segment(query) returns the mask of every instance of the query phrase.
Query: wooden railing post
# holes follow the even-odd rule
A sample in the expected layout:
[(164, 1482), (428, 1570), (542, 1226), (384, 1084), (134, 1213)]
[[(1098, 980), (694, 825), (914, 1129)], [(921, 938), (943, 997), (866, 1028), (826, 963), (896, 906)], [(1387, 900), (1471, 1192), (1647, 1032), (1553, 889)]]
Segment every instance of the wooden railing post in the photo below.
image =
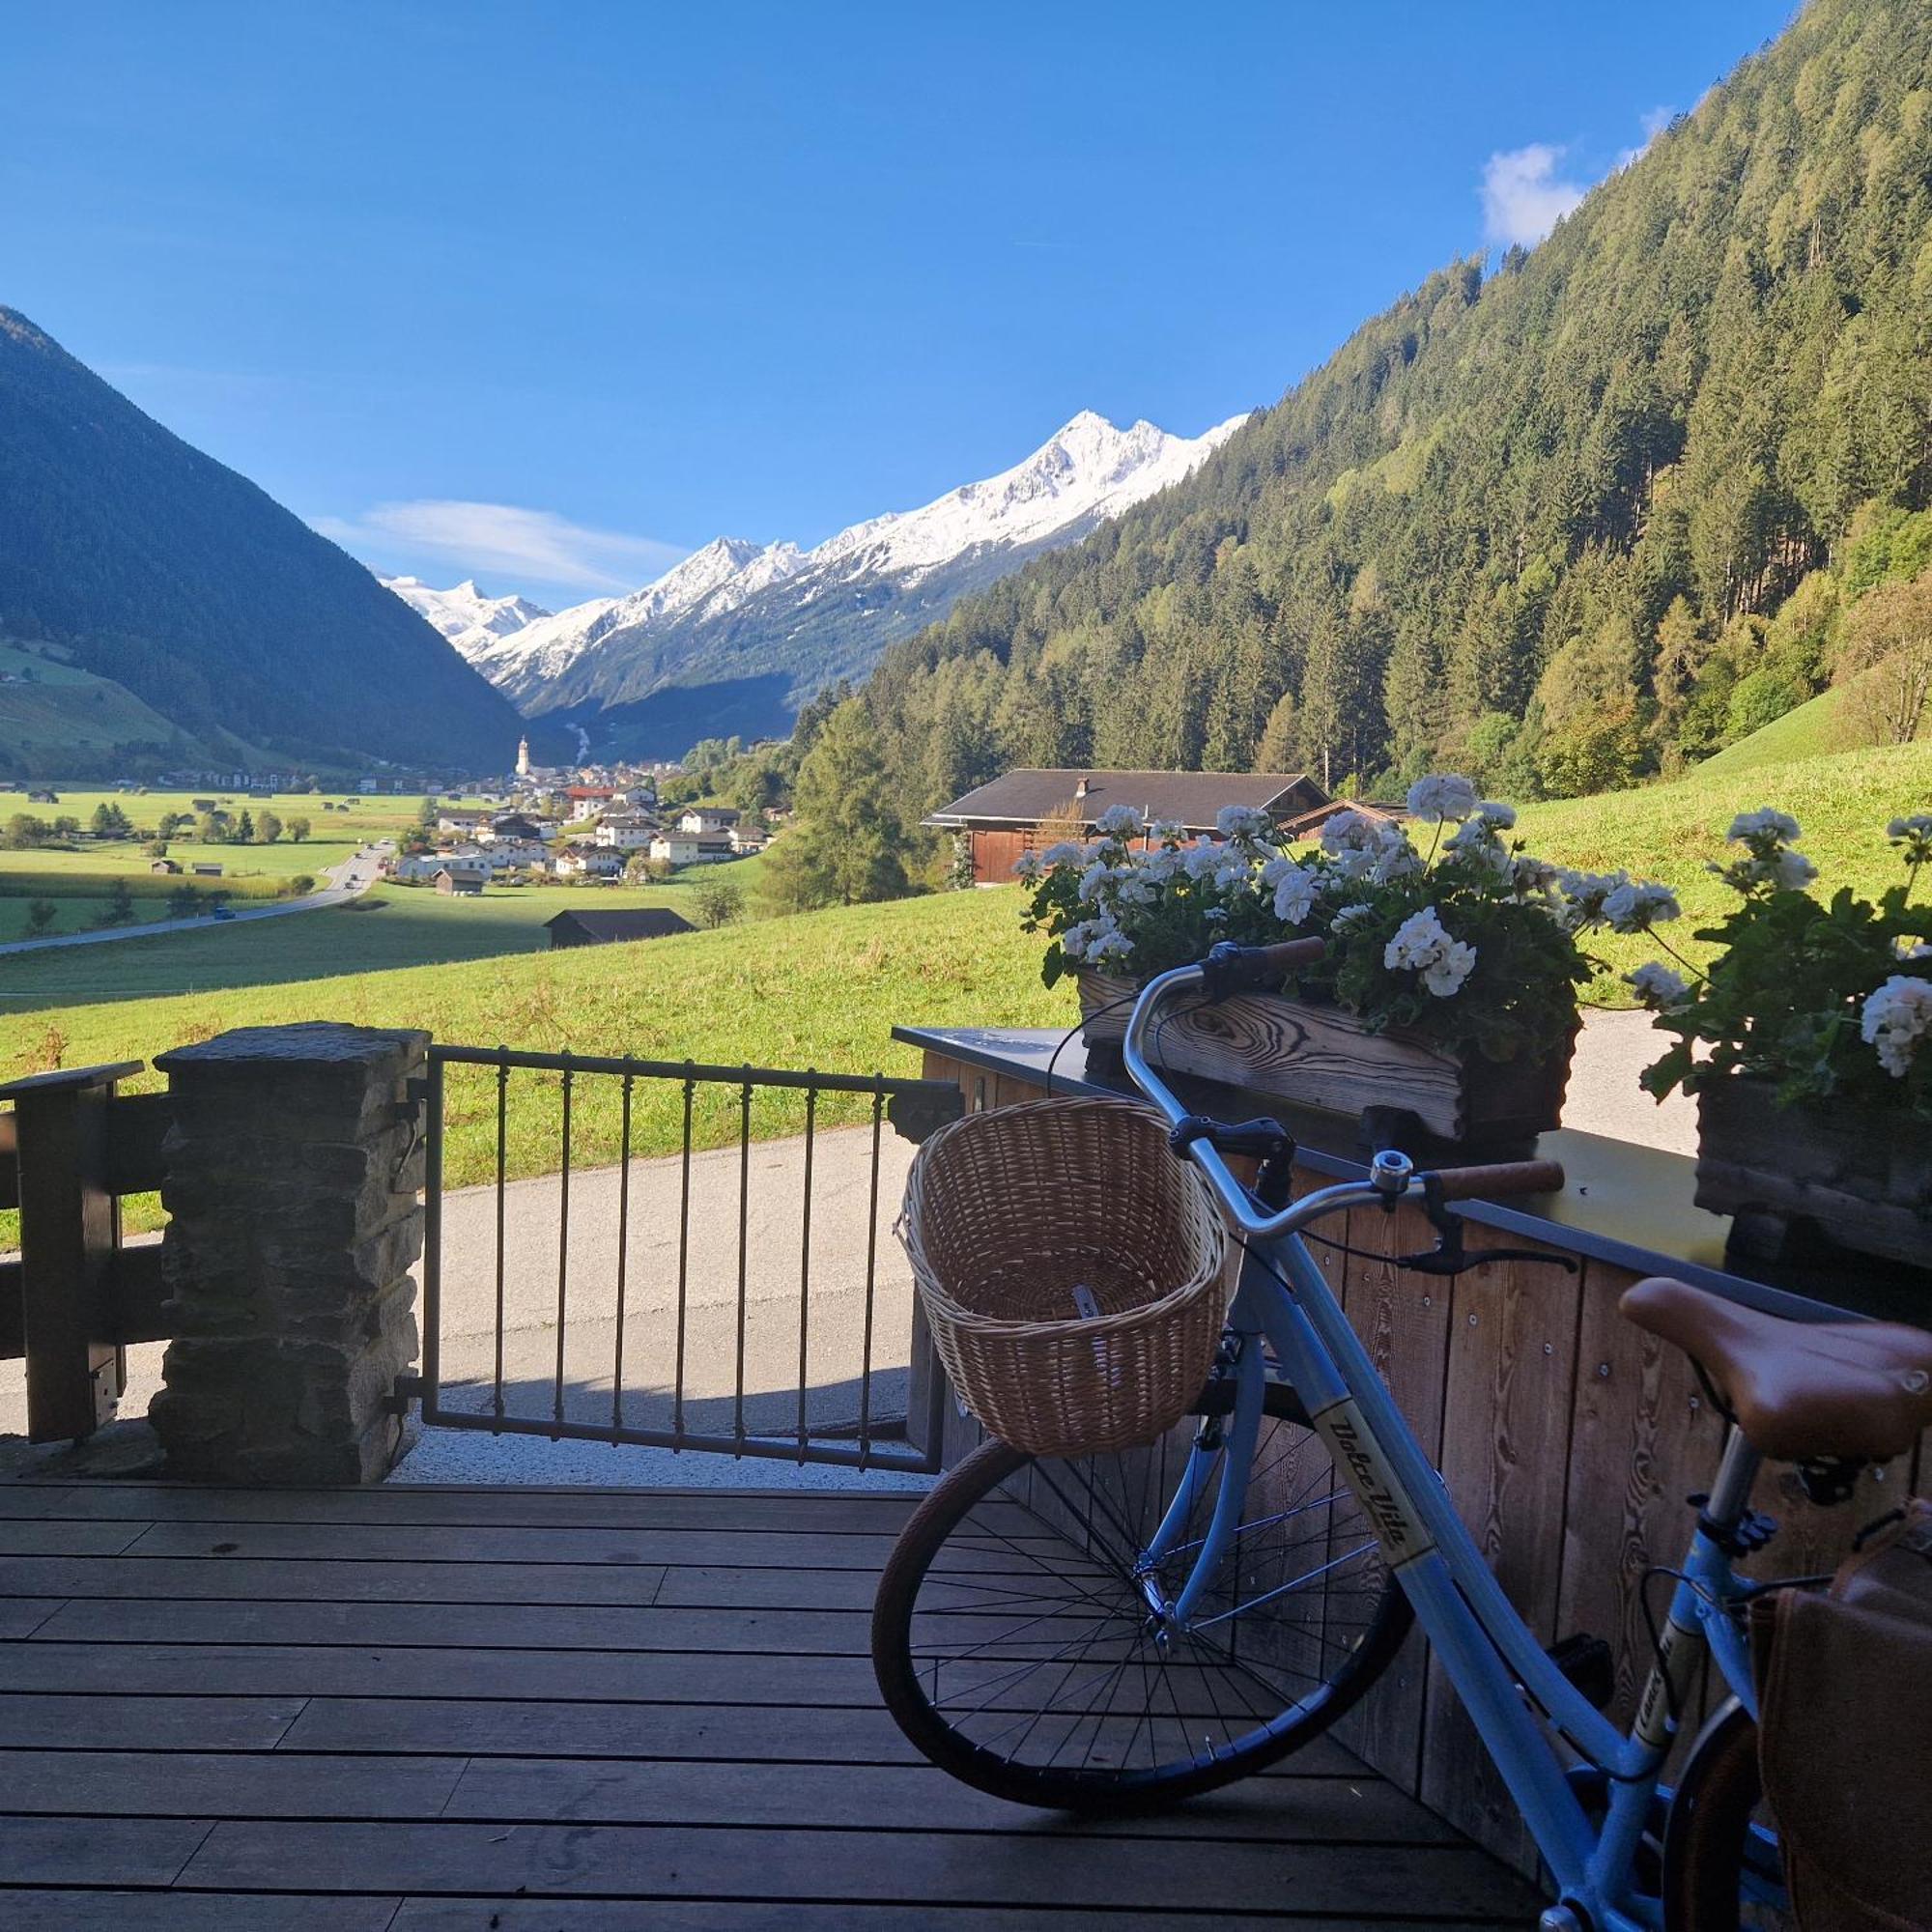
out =
[(20, 1236), (21, 1315), (29, 1436), (35, 1443), (85, 1437), (112, 1416), (126, 1378), (110, 1298), (110, 1282), (120, 1242), (120, 1215), (109, 1171), (107, 1122), (116, 1081), (142, 1070), (139, 1061), (34, 1075), (0, 1085), (0, 1100), (13, 1102)]

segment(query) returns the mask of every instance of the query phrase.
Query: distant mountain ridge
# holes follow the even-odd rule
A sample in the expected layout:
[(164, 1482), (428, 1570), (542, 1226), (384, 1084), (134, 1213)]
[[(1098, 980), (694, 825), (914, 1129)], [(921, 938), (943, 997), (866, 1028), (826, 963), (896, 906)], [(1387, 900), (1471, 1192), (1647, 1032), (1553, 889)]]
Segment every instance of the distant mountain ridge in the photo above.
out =
[[(18, 312), (0, 306), (0, 636), (55, 645), (78, 670), (113, 682), (166, 720), (178, 737), (128, 743), (128, 761), (236, 756), (249, 747), (295, 765), (358, 763), (375, 757), (409, 766), (500, 772), (512, 757), (521, 724), (514, 710), (419, 616), (383, 589), (367, 570), (249, 482), (159, 426)], [(29, 747), (31, 764), (42, 765), (48, 748)], [(0, 769), (12, 768), (11, 748), (0, 743)]]
[(548, 610), (515, 594), (492, 598), (481, 592), (473, 580), (466, 580), (447, 590), (437, 590), (412, 575), (379, 580), (434, 626), (465, 658), (471, 658), (492, 643), (552, 614)]
[(812, 548), (721, 536), (628, 597), (597, 599), (509, 631), (474, 628), (450, 636), (470, 662), (534, 718), (554, 713), (614, 749), (667, 755), (686, 750), (691, 718), (711, 717), (719, 729), (753, 736), (784, 731), (798, 703), (837, 677), (863, 677), (890, 642), (946, 614), (959, 597), (997, 581), (1034, 555), (1074, 542), (1122, 511), (1187, 476), (1246, 419), (1238, 416), (1193, 439), (1179, 438), (1142, 420), (1123, 431), (1093, 412), (1082, 412), (1021, 463), (991, 478), (966, 484), (917, 509), (870, 517)]

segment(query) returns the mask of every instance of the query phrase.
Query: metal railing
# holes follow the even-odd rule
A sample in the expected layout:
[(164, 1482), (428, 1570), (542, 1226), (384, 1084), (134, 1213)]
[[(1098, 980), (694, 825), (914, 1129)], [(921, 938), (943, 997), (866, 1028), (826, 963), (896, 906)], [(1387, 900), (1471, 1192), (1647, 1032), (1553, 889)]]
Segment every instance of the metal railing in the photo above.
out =
[[(422, 1376), (405, 1381), (430, 1426), (929, 1473), (938, 1467), (941, 1386), (920, 1378), (921, 1415), (912, 1418), (912, 1294), (889, 1233), (904, 1153), (885, 1131), (915, 1143), (962, 1109), (953, 1082), (437, 1044), (431, 1045), (426, 1084)], [(528, 1137), (554, 1122), (554, 1160)], [(512, 1106), (513, 1080), (548, 1090)], [(453, 1146), (459, 1175), (477, 1183), (446, 1192)]]

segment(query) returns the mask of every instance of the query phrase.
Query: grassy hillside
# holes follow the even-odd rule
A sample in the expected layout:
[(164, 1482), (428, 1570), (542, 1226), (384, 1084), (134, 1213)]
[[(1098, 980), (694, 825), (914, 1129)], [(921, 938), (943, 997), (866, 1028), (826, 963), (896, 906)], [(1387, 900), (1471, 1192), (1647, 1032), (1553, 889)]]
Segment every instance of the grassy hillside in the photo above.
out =
[[(1932, 741), (1912, 746), (1827, 754), (1785, 764), (1719, 769), (1715, 759), (1683, 781), (1622, 793), (1533, 806), (1522, 810), (1519, 827), (1534, 851), (1564, 864), (1593, 870), (1624, 869), (1673, 885), (1682, 898), (1686, 917), (1664, 930), (1673, 948), (1697, 962), (1710, 952), (1691, 938), (1692, 930), (1734, 905), (1736, 898), (1704, 868), (1724, 854), (1723, 833), (1736, 813), (1769, 805), (1790, 811), (1804, 828), (1801, 847), (1820, 868), (1819, 890), (1827, 895), (1845, 885), (1868, 897), (1900, 878), (1896, 854), (1885, 838), (1885, 824), (1893, 816), (1925, 809), (1932, 796)], [(1617, 974), (1660, 953), (1652, 941), (1598, 933), (1589, 945)], [(1628, 993), (1612, 980), (1599, 982), (1591, 995), (1603, 1004), (1628, 1005)]]
[(0, 742), (9, 748), (14, 772), (37, 777), (99, 763), (122, 747), (155, 750), (174, 743), (179, 736), (170, 722), (117, 682), (66, 663), (54, 652), (0, 642)]

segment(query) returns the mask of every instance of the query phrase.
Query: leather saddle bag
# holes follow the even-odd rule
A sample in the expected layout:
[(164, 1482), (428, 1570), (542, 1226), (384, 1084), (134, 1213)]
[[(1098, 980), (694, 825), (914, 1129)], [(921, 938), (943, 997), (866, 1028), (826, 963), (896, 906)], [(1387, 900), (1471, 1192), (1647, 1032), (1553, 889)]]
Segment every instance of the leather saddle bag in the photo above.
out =
[(1794, 1911), (1804, 1932), (1932, 1932), (1932, 1502), (1918, 1500), (1840, 1569), (1828, 1592), (1784, 1590), (1753, 1606), (1753, 1629), (1761, 1709), (1759, 1749), (1765, 1795), (1777, 1823)]

